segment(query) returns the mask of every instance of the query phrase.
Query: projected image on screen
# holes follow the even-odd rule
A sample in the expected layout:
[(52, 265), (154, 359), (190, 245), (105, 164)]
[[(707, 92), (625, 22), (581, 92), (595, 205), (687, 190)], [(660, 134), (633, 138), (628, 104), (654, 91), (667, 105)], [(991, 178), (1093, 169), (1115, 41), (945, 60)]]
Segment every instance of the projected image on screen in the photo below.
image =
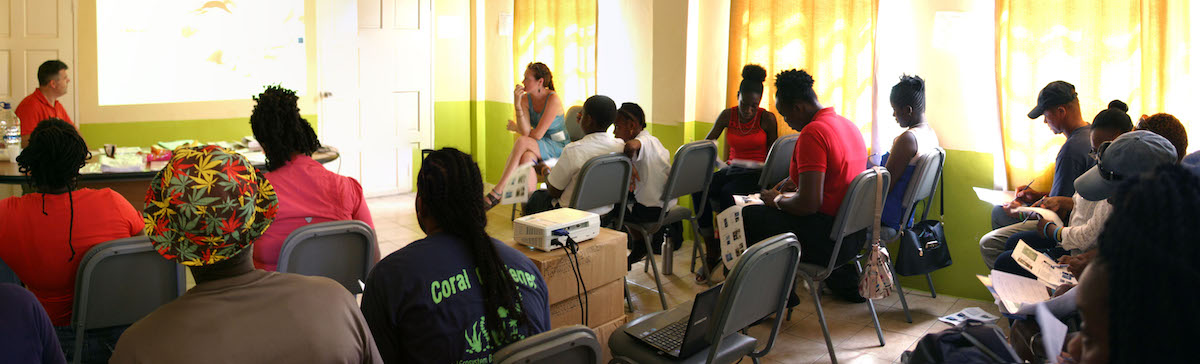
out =
[(100, 105), (120, 105), (249, 99), (269, 84), (281, 84), (302, 94), (306, 91), (306, 66), (304, 12), (304, 0), (97, 0), (98, 91)]

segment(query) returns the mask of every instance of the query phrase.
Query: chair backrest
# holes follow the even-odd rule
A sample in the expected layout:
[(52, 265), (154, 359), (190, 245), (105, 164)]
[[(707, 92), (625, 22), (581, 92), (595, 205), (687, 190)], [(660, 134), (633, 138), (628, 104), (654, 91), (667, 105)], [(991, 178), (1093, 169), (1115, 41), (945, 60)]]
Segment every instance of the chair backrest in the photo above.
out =
[[(77, 273), (75, 299), (73, 304), (72, 325), (81, 336), (84, 330), (132, 324), (156, 309), (182, 295), (186, 289), (185, 269), (182, 265), (163, 258), (154, 248), (148, 237), (139, 236), (102, 243), (93, 247), (83, 256)], [(77, 335), (77, 342), (81, 342), (83, 337)]]
[(946, 151), (938, 146), (935, 151), (922, 156), (918, 160), (902, 199), (901, 205), (905, 212), (901, 223), (906, 225), (916, 211), (916, 204), (920, 201), (926, 201), (922, 220), (926, 218), (930, 208), (931, 197), (938, 186), (940, 177), (944, 167)]
[(10, 283), (12, 284), (21, 285), (21, 283), (15, 272), (10, 269), (1, 259), (0, 262), (0, 283)]
[(542, 364), (567, 363), (592, 364), (601, 362), (601, 347), (596, 335), (591, 329), (581, 325), (573, 325), (555, 329), (535, 335), (508, 345), (493, 353), (492, 360), (498, 364)]
[[(702, 192), (702, 198), (700, 202), (693, 201), (693, 204), (699, 204), (696, 211), (703, 211), (704, 205), (708, 199), (707, 194), (712, 178), (717, 156), (717, 148), (715, 142), (708, 140), (701, 140), (692, 142), (679, 147), (675, 153), (670, 172), (661, 198), (664, 206), (668, 206), (669, 201), (698, 192)], [(669, 209), (662, 209), (662, 215), (666, 214)]]
[(569, 107), (565, 113), (564, 122), (570, 141), (576, 141), (582, 139), (586, 134), (582, 129), (580, 124), (577, 122), (582, 111), (582, 106), (578, 105)]
[(879, 168), (877, 174), (875, 169), (867, 169), (855, 177), (850, 184), (833, 224), (830, 237), (835, 242), (828, 269), (832, 271), (837, 260), (844, 239), (848, 236), (855, 233), (872, 228), (879, 229), (880, 221), (873, 215), (876, 204), (875, 194), (877, 181), (882, 184), (882, 194), (879, 204), (886, 200), (890, 182), (890, 174), (885, 168)]
[(623, 223), (623, 219), (633, 167), (631, 160), (621, 153), (610, 153), (589, 159), (581, 168), (574, 195), (568, 207), (580, 210), (589, 210), (605, 206), (612, 205), (618, 213), (616, 222), (618, 227)]
[(278, 261), (277, 271), (282, 272), (331, 278), (345, 287), (354, 295), (362, 292), (360, 281), (365, 280), (368, 273), (377, 259), (375, 255), (376, 237), (372, 228), (362, 221), (352, 220), (342, 220), (305, 225), (291, 232), (283, 243)]
[(788, 177), (789, 168), (795, 146), (799, 133), (794, 133), (777, 138), (771, 147), (766, 158), (760, 178), (759, 183), (760, 187), (765, 189), (770, 188), (784, 179)]
[(712, 346), (708, 362), (712, 363), (721, 339), (748, 326), (759, 320), (772, 314), (776, 316), (770, 337), (765, 348), (754, 356), (759, 357), (768, 353), (773, 345), (794, 280), (801, 253), (799, 242), (793, 233), (784, 233), (766, 239), (752, 246), (741, 255), (725, 282), (720, 294), (714, 313), (715, 320), (708, 338)]

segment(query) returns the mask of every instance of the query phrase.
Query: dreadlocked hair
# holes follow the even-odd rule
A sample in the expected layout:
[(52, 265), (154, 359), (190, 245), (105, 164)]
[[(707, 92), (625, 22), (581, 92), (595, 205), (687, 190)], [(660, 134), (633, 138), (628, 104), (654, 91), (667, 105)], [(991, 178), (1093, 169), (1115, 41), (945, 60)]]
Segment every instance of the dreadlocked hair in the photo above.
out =
[(295, 153), (310, 156), (319, 149), (321, 145), (314, 130), (307, 120), (301, 117), (297, 103), (298, 98), (294, 91), (276, 85), (266, 86), (266, 90), (253, 98), (256, 102), (250, 118), (250, 123), (254, 136), (263, 148), (266, 158), (266, 170), (272, 171), (284, 166)]
[[(484, 294), (485, 316), (485, 325), (491, 335), (493, 347), (500, 347), (518, 340), (516, 327), (530, 327), (530, 321), (520, 305), (520, 296), (515, 282), (501, 258), (492, 239), (485, 230), (487, 222), (485, 204), (480, 197), (483, 193), (482, 179), (478, 166), (469, 155), (453, 148), (444, 148), (431, 152), (423, 161), (417, 177), (417, 192), (423, 202), (422, 209), (440, 226), (445, 228), (444, 232), (454, 236), (469, 245)], [(507, 319), (515, 319), (517, 326), (507, 325), (499, 315), (500, 308), (507, 312)]]
[(16, 158), (20, 172), (26, 176), (29, 185), (42, 192), (42, 215), (49, 215), (45, 209), (45, 193), (66, 187), (70, 206), (68, 240), (67, 244), (71, 252), (71, 256), (68, 261), (73, 260), (75, 253), (72, 243), (74, 213), (72, 191), (75, 187), (76, 179), (79, 175), (79, 169), (83, 167), (91, 156), (86, 143), (71, 124), (57, 118), (49, 118), (38, 123), (30, 135), (28, 145)]
[[(1200, 237), (1194, 234), (1193, 227), (1200, 226), (1200, 178), (1177, 164), (1160, 165), (1153, 171), (1124, 182), (1109, 201), (1113, 206), (1112, 212), (1098, 240), (1100, 259), (1104, 261), (1109, 273), (1109, 311), (1110, 363), (1179, 363), (1194, 360), (1189, 346), (1191, 341), (1186, 334), (1200, 327), (1200, 317), (1193, 315), (1175, 315), (1169, 320), (1147, 320), (1144, 314), (1154, 312), (1171, 313), (1192, 311), (1196, 302), (1200, 302), (1200, 290), (1195, 290), (1194, 283), (1200, 281), (1200, 270), (1195, 263), (1200, 260)], [(1177, 282), (1191, 282), (1192, 286), (1177, 286)]]

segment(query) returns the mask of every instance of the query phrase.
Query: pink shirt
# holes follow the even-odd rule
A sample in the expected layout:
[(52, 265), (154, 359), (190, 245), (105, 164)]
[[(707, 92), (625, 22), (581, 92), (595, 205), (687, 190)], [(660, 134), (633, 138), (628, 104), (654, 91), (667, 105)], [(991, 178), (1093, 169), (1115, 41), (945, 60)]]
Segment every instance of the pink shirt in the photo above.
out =
[[(373, 222), (363, 194), (361, 184), (352, 178), (338, 175), (330, 171), (309, 156), (298, 155), (282, 167), (263, 174), (273, 186), (278, 198), (278, 211), (274, 221), (262, 236), (254, 244), (254, 264), (256, 268), (272, 271), (276, 270), (278, 259), (282, 245), (289, 234), (296, 229), (308, 224), (344, 220), (360, 220), (373, 227)], [(375, 253), (378, 257), (378, 246)]]

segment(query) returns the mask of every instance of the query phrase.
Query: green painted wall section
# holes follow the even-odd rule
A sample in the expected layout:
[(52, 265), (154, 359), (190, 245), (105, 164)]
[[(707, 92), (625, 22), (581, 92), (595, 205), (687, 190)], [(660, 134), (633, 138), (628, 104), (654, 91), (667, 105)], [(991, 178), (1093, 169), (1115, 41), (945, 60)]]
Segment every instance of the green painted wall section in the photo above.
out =
[(481, 116), (479, 127), (483, 130), (483, 135), (487, 143), (482, 149), (485, 153), (482, 159), (486, 162), (481, 164), (485, 169), (485, 179), (490, 183), (497, 183), (502, 175), (508, 157), (512, 150), (514, 143), (514, 134), (507, 130), (507, 120), (514, 118), (514, 108), (511, 103), (491, 101), (482, 101)]
[[(944, 218), (946, 238), (953, 261), (952, 265), (932, 273), (935, 288), (938, 293), (981, 300), (991, 302), (993, 298), (977, 279), (976, 274), (986, 275), (989, 271), (982, 261), (978, 246), (979, 239), (990, 230), (990, 205), (977, 199), (971, 187), (993, 188), (993, 156), (987, 153), (953, 150), (947, 150), (947, 157), (944, 169), (944, 183), (946, 201)], [(901, 283), (904, 287), (928, 291), (928, 286), (923, 276), (901, 277)], [(935, 197), (929, 219), (938, 219), (938, 209), (939, 197)], [(889, 251), (894, 259), (899, 255), (898, 243), (889, 244)]]
[(473, 101), (435, 101), (434, 106), (434, 150), (446, 147), (452, 147), (474, 155), (475, 147), (472, 130), (474, 125), (473, 118)]
[[(247, 116), (246, 118), (212, 119), (115, 123), (85, 123), (80, 126), (81, 134), (93, 150), (105, 144), (114, 144), (118, 146), (132, 146), (147, 147), (162, 141), (192, 139), (202, 142), (227, 141), (236, 141), (252, 134)], [(301, 115), (312, 124), (315, 131), (318, 126), (317, 115)]]

